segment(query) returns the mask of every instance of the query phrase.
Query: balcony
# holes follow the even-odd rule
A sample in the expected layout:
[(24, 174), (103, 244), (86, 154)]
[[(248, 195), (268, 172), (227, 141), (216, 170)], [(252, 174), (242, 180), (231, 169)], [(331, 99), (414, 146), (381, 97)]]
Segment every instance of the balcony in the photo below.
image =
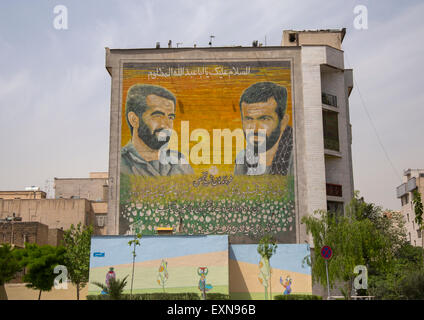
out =
[(333, 95), (326, 93), (323, 92), (322, 95), (322, 103), (330, 106), (338, 108), (337, 107), (337, 97)]
[(326, 194), (327, 196), (342, 197), (342, 185), (332, 184), (327, 183), (326, 186)]
[(417, 188), (416, 179), (415, 177), (414, 177), (410, 179), (405, 183), (404, 183), (397, 187), (397, 198), (400, 198), (407, 193), (412, 191)]

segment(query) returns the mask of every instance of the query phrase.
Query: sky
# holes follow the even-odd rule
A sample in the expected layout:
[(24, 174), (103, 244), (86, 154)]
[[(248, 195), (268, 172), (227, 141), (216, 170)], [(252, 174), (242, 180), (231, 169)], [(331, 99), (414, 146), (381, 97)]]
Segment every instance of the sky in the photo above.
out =
[[(281, 45), (282, 31), (288, 29), (300, 30), (309, 29), (348, 28), (342, 47), (345, 52), (345, 68), (353, 68), (355, 85), (349, 100), (353, 139), (352, 152), (355, 189), (368, 201), (389, 209), (400, 210), (400, 200), (396, 198), (396, 187), (401, 184), (402, 171), (409, 168), (424, 168), (423, 125), (424, 92), (422, 85), (424, 46), (423, 1), (293, 0), (190, 0), (120, 1), (116, 0), (56, 1), (7, 0), (0, 3), (0, 190), (21, 190), (32, 184), (46, 190), (46, 181), (58, 177), (87, 177), (90, 171), (108, 171), (111, 79), (105, 68), (105, 48), (153, 48), (158, 41), (166, 48), (169, 39), (186, 47), (208, 47), (209, 35), (214, 35), (213, 46), (251, 45), (254, 40), (274, 46)], [(57, 14), (53, 12), (55, 5), (65, 5), (68, 15), (68, 30), (55, 30), (53, 22)], [(354, 29), (354, 8), (358, 5), (366, 6), (368, 13), (368, 29)]]

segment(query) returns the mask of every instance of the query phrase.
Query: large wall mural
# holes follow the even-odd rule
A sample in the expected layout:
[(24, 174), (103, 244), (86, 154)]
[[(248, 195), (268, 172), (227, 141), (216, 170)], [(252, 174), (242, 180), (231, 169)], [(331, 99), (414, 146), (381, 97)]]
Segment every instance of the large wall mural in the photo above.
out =
[(204, 234), (229, 234), (232, 243), (255, 243), (266, 233), (273, 233), (280, 242), (296, 242), (294, 177), (293, 118), (291, 68), (289, 61), (251, 62), (132, 63), (123, 64), (120, 187), (120, 209), (119, 234), (131, 234), (135, 231), (154, 235), (156, 227), (173, 227), (176, 232), (189, 235)]

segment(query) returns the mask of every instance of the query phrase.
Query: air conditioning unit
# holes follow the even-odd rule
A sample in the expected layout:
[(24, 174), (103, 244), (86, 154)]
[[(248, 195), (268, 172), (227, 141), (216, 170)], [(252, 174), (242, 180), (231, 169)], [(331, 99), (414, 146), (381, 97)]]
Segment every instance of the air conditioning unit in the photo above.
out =
[(104, 227), (105, 223), (105, 218), (104, 216), (101, 216), (97, 217), (97, 226), (100, 227)]

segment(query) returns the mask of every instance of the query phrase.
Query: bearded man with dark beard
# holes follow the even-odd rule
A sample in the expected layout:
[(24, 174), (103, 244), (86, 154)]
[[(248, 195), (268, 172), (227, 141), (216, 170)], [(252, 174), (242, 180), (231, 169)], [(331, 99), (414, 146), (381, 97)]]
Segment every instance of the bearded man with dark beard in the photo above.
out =
[(125, 109), (127, 122), (132, 136), (131, 141), (121, 149), (121, 173), (145, 176), (168, 176), (180, 174), (192, 174), (193, 170), (189, 163), (181, 153), (175, 150), (168, 150), (168, 144), (172, 131), (174, 121), (176, 114), (176, 98), (171, 92), (161, 86), (135, 84), (128, 91)]
[(293, 173), (292, 158), (293, 141), (292, 136), (292, 127), (288, 125), (290, 118), (286, 112), (287, 106), (287, 92), (286, 88), (275, 83), (271, 82), (260, 82), (252, 85), (245, 90), (242, 95), (239, 103), (243, 128), (247, 145), (246, 149), (237, 154), (234, 175), (250, 175), (273, 174), (285, 175)]

